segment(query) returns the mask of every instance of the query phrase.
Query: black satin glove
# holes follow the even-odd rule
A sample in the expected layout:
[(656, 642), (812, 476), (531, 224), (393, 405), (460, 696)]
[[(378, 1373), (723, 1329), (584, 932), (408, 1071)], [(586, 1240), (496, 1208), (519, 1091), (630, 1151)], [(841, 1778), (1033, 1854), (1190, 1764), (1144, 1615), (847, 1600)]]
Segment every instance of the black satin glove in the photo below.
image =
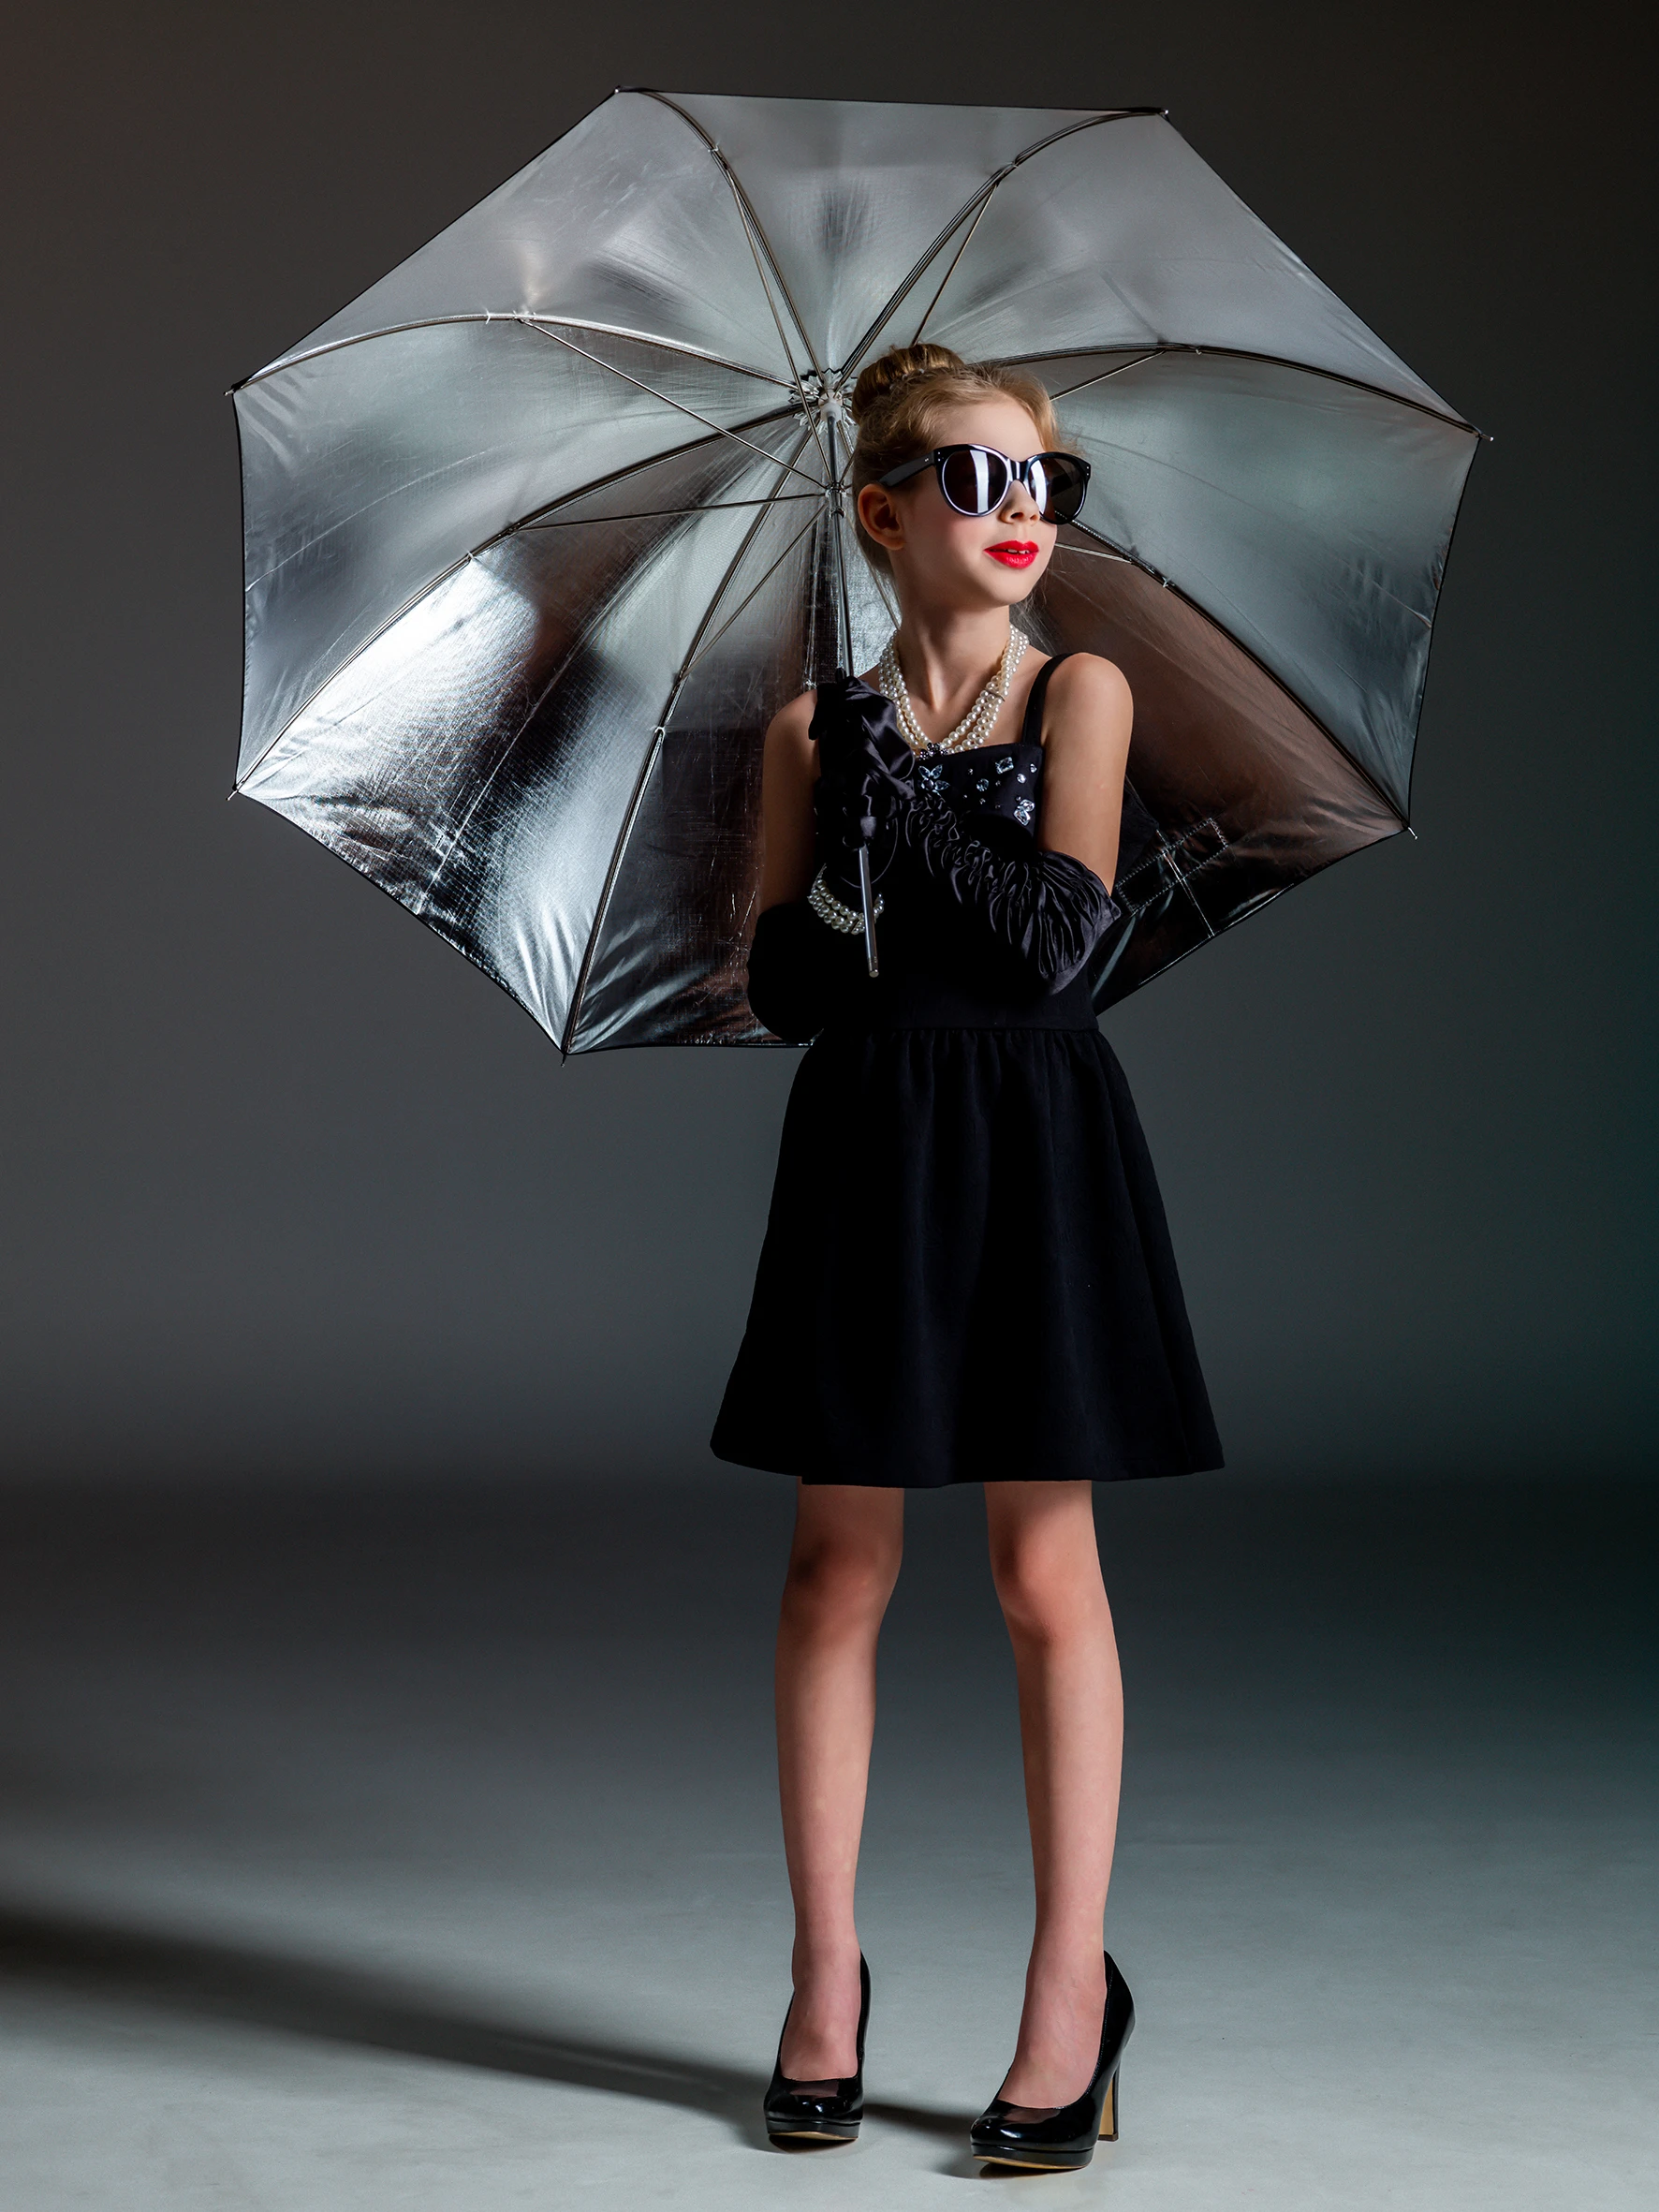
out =
[(758, 919), (749, 953), (747, 993), (750, 1009), (765, 1027), (788, 1043), (804, 1043), (818, 1033), (834, 1015), (849, 1007), (857, 992), (869, 981), (862, 933), (842, 933), (826, 924), (803, 900), (769, 907)]
[(809, 733), (818, 745), (820, 774), (814, 788), (815, 851), (830, 889), (851, 904), (858, 904), (859, 878), (858, 854), (860, 845), (870, 848), (872, 880), (878, 880), (891, 863), (900, 845), (897, 818), (913, 795), (915, 757), (900, 730), (893, 703), (884, 695), (837, 669), (833, 679), (819, 686)]
[(1099, 876), (1070, 855), (1034, 848), (1029, 855), (1005, 856), (963, 830), (949, 804), (940, 797), (918, 793), (898, 818), (905, 857), (904, 874), (918, 877), (930, 896), (947, 902), (1021, 981), (1042, 993), (1059, 990), (1084, 969), (1094, 950), (1122, 912)]

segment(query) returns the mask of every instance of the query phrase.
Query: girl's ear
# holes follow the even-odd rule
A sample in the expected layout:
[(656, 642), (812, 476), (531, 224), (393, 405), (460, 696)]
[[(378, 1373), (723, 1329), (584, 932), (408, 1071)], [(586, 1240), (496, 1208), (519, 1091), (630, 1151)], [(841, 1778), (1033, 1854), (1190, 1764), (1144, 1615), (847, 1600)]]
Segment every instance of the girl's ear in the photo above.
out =
[(890, 552), (903, 547), (904, 535), (899, 510), (890, 492), (880, 485), (869, 484), (861, 488), (856, 502), (857, 510), (866, 533)]

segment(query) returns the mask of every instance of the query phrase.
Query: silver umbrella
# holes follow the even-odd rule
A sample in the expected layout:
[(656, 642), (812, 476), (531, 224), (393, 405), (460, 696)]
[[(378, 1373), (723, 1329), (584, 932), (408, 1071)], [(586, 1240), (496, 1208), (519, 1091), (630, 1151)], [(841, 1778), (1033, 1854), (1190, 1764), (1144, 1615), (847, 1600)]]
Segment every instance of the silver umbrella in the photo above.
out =
[(1045, 649), (1091, 648), (1118, 661), (1135, 691), (1134, 825), (1118, 882), (1124, 911), (1094, 970), (1102, 1008), (1320, 867), (1405, 825), (1412, 756), (1443, 562), (1476, 435), (1253, 216), (1159, 113), (716, 97), (622, 90), (493, 194), (235, 393), (245, 493), (246, 661), (239, 789), (297, 821), (481, 966), (568, 1052), (644, 1043), (767, 1041), (742, 995), (757, 890), (761, 734), (778, 705), (833, 668), (872, 666), (897, 612), (856, 548), (843, 486), (852, 440), (844, 396), (871, 355), (918, 335), (1035, 370), (1094, 471), (1088, 504), (1020, 619)]

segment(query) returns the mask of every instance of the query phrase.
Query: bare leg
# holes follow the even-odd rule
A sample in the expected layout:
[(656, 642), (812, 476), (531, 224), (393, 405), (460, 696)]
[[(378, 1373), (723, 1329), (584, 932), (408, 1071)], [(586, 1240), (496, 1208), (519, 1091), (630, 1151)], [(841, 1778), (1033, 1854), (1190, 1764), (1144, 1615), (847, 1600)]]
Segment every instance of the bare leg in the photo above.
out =
[(797, 1524), (782, 1604), (776, 1659), (776, 1702), (782, 1815), (796, 1922), (792, 1964), (795, 1995), (782, 2051), (782, 2072), (793, 2079), (827, 2081), (849, 2076), (856, 2069), (855, 2036), (860, 1998), (854, 1891), (874, 1718), (876, 1644), (903, 1556), (903, 1489), (798, 1484)]
[(1052, 2108), (1070, 2102), (1086, 2088), (1097, 2059), (1105, 1995), (1101, 1933), (1117, 1822), (1123, 1741), (1122, 1688), (1115, 1638), (1098, 1558), (1089, 1482), (988, 1482), (984, 1484), (992, 1573), (1015, 1653), (1035, 1895), (1035, 1928), (1016, 2055), (1000, 2095), (1021, 2107)]

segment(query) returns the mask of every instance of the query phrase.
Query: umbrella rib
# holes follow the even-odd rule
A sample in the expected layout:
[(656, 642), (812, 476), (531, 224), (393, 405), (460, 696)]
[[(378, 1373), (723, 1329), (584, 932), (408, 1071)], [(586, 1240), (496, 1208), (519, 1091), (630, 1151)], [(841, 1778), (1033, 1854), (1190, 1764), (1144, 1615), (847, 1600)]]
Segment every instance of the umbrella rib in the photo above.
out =
[(857, 364), (875, 336), (884, 329), (910, 291), (914, 288), (948, 239), (972, 212), (976, 225), (984, 203), (1007, 171), (998, 170), (990, 181), (976, 188), (975, 194), (958, 209), (932, 241), (848, 354), (841, 370), (843, 381)]
[[(661, 448), (604, 475), (593, 478), (515, 518), (469, 549), (476, 554), (522, 527), (531, 525), (562, 506), (588, 497), (669, 461), (696, 452), (699, 447), (714, 445), (720, 433), (708, 437), (688, 439), (680, 445)], [(732, 428), (738, 431), (751, 431), (772, 422), (783, 422), (798, 410), (786, 406), (746, 418)], [(281, 561), (262, 570), (259, 578), (248, 581), (262, 581), (278, 572), (286, 563)], [(818, 496), (817, 489), (800, 496)], [(413, 602), (405, 601), (402, 612)], [(605, 520), (610, 517), (584, 518)]]
[(1137, 108), (1097, 112), (1054, 130), (1019, 152), (979, 185), (941, 228), (849, 353), (841, 372), (843, 378), (894, 314), (959, 227), (973, 213), (976, 224), (983, 203), (1012, 171), (1043, 149), (1081, 130), (1125, 119), (1164, 114), (1163, 109)]
[[(846, 555), (842, 494), (844, 479), (837, 465), (833, 498), (827, 503), (827, 516), (838, 585), (842, 632), (841, 642), (848, 663), (852, 657), (852, 619), (846, 576)], [(837, 442), (836, 427), (833, 421), (829, 425), (832, 457)], [(849, 439), (847, 465), (849, 471), (855, 455), (856, 439)], [(843, 656), (837, 653), (837, 666)]]
[[(680, 689), (700, 653), (704, 634), (726, 592), (763, 526), (775, 500), (767, 499), (743, 537), (713, 593), (690, 641), (659, 720), (659, 727), (666, 729)], [(810, 519), (778, 557), (780, 562), (813, 523)], [(716, 635), (724, 634), (724, 630), (756, 594), (752, 591)], [(754, 588), (756, 592), (779, 563), (774, 561)], [(803, 435), (796, 449), (797, 453), (803, 450), (806, 440)]]
[(233, 792), (241, 792), (277, 746), (333, 682), (428, 596), (477, 556), (477, 549), (469, 548), (423, 583), (394, 609), (308, 693), (233, 783)]
[(636, 778), (618, 840), (613, 849), (584, 951), (565, 1023), (556, 1041), (563, 1059), (569, 1056), (597, 945), (625, 847), (666, 739), (666, 728), (659, 724), (653, 731), (651, 745)]
[(981, 200), (929, 304), (917, 324), (910, 342), (913, 347), (919, 342), (922, 331), (935, 307), (991, 201), (991, 192), (987, 191)]
[[(826, 451), (816, 408), (809, 398), (801, 379), (798, 376), (795, 387), (799, 402), (817, 450), (820, 464), (828, 479), (835, 475), (832, 454)], [(751, 231), (745, 211), (745, 231), (753, 257), (785, 353), (789, 352), (783, 326), (762, 268), (755, 233)], [(824, 389), (824, 380), (820, 372), (820, 389)]]
[[(751, 225), (748, 209), (741, 197), (738, 203), (751, 254), (776, 328), (782, 349), (793, 365), (793, 356), (762, 265), (756, 241), (757, 232), (762, 243), (766, 243), (757, 224)], [(819, 458), (827, 478), (834, 474), (831, 457), (826, 453), (815, 410), (809, 399), (798, 374), (794, 387), (798, 401), (818, 450)]]
[[(730, 437), (774, 464), (777, 457), (765, 452), (763, 449), (707, 417), (591, 353), (557, 332), (536, 324), (532, 326), (543, 336), (607, 370), (721, 435)], [(791, 473), (800, 475), (817, 489), (824, 489), (822, 479), (815, 479), (791, 463), (787, 465)]]
[(595, 520), (609, 522), (640, 519), (665, 519), (686, 515), (810, 500), (816, 504), (822, 503), (822, 493), (773, 494), (770, 498), (704, 502), (695, 507), (608, 513), (602, 517), (568, 517), (531, 521), (513, 525), (514, 531), (531, 531), (566, 527), (582, 527)]
[(771, 264), (780, 290), (808, 354), (822, 381), (829, 383), (826, 365), (819, 358), (807, 325), (796, 304), (781, 267), (738, 175), (727, 156), (697, 118), (668, 95), (651, 87), (633, 87), (637, 91), (658, 101), (679, 116), (695, 132), (719, 164), (745, 220), (750, 223)]
[[(801, 539), (815, 525), (815, 519), (809, 519), (796, 533), (730, 614), (712, 635), (703, 640), (700, 629), (697, 640), (694, 640), (694, 647), (683, 665), (678, 684), (727, 632)], [(705, 625), (712, 616), (729, 580), (729, 572), (711, 603)], [(665, 723), (668, 712), (671, 711), (672, 699), (665, 712)]]
[[(1066, 397), (1152, 359), (1182, 354), (1253, 361), (1334, 382), (1428, 415), (1431, 420), (1481, 439), (1489, 435), (1466, 420), (1346, 373), (1257, 350), (1186, 341), (1157, 341), (1142, 346), (1137, 359), (1051, 395), (1056, 398)], [(1090, 358), (1117, 349), (1106, 346), (1002, 357), (1011, 364), (1033, 366), (1039, 362)]]
[(624, 585), (620, 579), (614, 590), (600, 599), (565, 652), (557, 666), (521, 718), (510, 739), (503, 745), (493, 764), (472, 795), (461, 818), (450, 832), (441, 853), (432, 866), (420, 896), (410, 909), (418, 918), (423, 918), (426, 904), (440, 875), (493, 783), (570, 663), (609, 612)]
[[(750, 548), (761, 532), (774, 502), (768, 500), (763, 508), (743, 536), (743, 541), (726, 566), (726, 573), (712, 592), (703, 612), (703, 617), (693, 632), (693, 638), (685, 648), (685, 658), (679, 666), (679, 673), (675, 679), (675, 688), (668, 698), (668, 704), (661, 712), (661, 726), (668, 729), (668, 717), (671, 714), (682, 685), (707, 648), (703, 644), (703, 636), (713, 618), (715, 612), (724, 598), (732, 579), (743, 563)], [(765, 583), (765, 577), (772, 574), (772, 570), (789, 554), (789, 546), (794, 546), (812, 527), (812, 520), (806, 520), (779, 555), (779, 559), (772, 563), (772, 568), (768, 568), (758, 583), (743, 601), (722, 625), (713, 637), (723, 637), (743, 611), (743, 606), (747, 606), (756, 591)], [(800, 445), (797, 445), (797, 454), (805, 446), (806, 438), (800, 438)], [(715, 640), (710, 640), (711, 644)]]
[(697, 122), (668, 96), (644, 88), (639, 88), (675, 112), (699, 137), (719, 164), (733, 195), (758, 278), (779, 337), (781, 349), (791, 369), (797, 397), (812, 432), (827, 479), (833, 475), (832, 458), (826, 452), (814, 408), (805, 391), (761, 258), (763, 250), (823, 389), (828, 388), (828, 376), (804, 319), (798, 309), (775, 254), (747, 194), (727, 157)]
[(889, 596), (880, 572), (871, 568), (870, 573), (888, 614), (897, 629), (901, 619), (900, 613)]
[[(490, 772), (476, 791), (430, 873), (425, 889), (411, 911), (422, 917), (428, 896), (488, 790), (575, 655), (607, 615), (624, 585), (619, 582), (616, 590), (599, 603), (562, 658), (559, 665), (521, 719), (510, 741), (504, 746)], [(633, 790), (621, 835), (613, 851), (574, 992), (571, 1011), (565, 1025), (564, 1038), (572, 1036), (598, 931), (625, 843), (642, 797), (651, 764), (657, 755), (668, 716), (667, 710), (657, 729), (654, 743)], [(764, 521), (764, 509), (745, 535), (744, 547), (751, 541)], [(670, 697), (670, 705), (685, 672), (683, 666)], [(798, 441), (797, 453), (805, 448), (805, 436)], [(767, 456), (777, 465), (784, 465), (776, 456)], [(559, 1043), (562, 1054), (566, 1049), (563, 1037)]]
[[(472, 549), (477, 553), (521, 530), (549, 526), (556, 509), (615, 486), (670, 461), (683, 458), (717, 442), (715, 436), (690, 439), (593, 479), (519, 517)], [(784, 422), (794, 410), (790, 408), (778, 408), (762, 415), (747, 418), (737, 428), (751, 431), (771, 422)], [(571, 518), (573, 523), (608, 521), (624, 517), (594, 516)], [(764, 454), (764, 449), (753, 448), (775, 465), (782, 465), (775, 454)], [(808, 493), (789, 495), (801, 498), (821, 496), (819, 486)]]
[[(1028, 159), (1079, 130), (1120, 120), (1164, 114), (1165, 110), (1147, 108), (1109, 111), (1055, 132), (1024, 149), (986, 182), (973, 199), (966, 202), (935, 239), (847, 360), (849, 368), (889, 318), (956, 227), (974, 210), (974, 219), (927, 311), (917, 327), (910, 343), (917, 344), (996, 187)], [(1399, 402), (1450, 425), (1484, 437), (1478, 427), (1448, 410), (1389, 391), (1368, 380), (1266, 353), (1223, 346), (1206, 347), (1187, 342), (1158, 342), (1149, 350), (1158, 352), (1212, 353), (1298, 369)], [(1064, 355), (1031, 354), (1007, 360), (1063, 359)], [(1079, 348), (1078, 352), (1102, 351), (1108, 348)]]
[[(767, 518), (764, 509), (746, 534), (713, 595), (671, 686), (647, 755), (637, 778), (610, 858), (559, 1043), (561, 1053), (567, 1055), (577, 1031), (594, 962), (608, 916), (609, 903), (652, 774), (666, 741), (667, 727), (697, 653), (697, 646), (724, 592)], [(722, 635), (814, 524), (808, 521), (790, 541), (714, 637)]]
[[(1157, 348), (1141, 351), (1134, 360), (1122, 362), (1115, 368), (1100, 372), (1097, 376), (1085, 378), (1076, 385), (1050, 391), (1050, 399), (1057, 402), (1103, 381), (1110, 380), (1155, 357)], [(1062, 356), (1046, 357), (1032, 356), (1023, 358), (1028, 361), (1042, 358), (1065, 358)]]
[(356, 346), (423, 330), (478, 324), (534, 328), (556, 322), (614, 335), (793, 390), (792, 383), (770, 371), (727, 360), (714, 353), (630, 328), (567, 317), (539, 316), (527, 311), (501, 312), (483, 310), (413, 320), (379, 328), (326, 343), (283, 359), (231, 386), (232, 395), (301, 365)]
[[(1172, 476), (1197, 485), (1218, 500), (1257, 515), (1265, 511), (1255, 500), (1218, 480), (1212, 476), (1196, 467), (1183, 467), (1171, 458), (1160, 456), (1151, 465), (1167, 471)], [(1375, 588), (1392, 604), (1416, 619), (1422, 620), (1421, 611), (1397, 593), (1378, 583)]]
[[(782, 352), (790, 364), (797, 399), (813, 435), (827, 478), (833, 473), (831, 457), (826, 453), (815, 413), (805, 391), (761, 258), (761, 246), (777, 274), (786, 301), (815, 363), (816, 356), (777, 266), (773, 251), (733, 172), (717, 148), (712, 148), (732, 188), (751, 256), (778, 335)], [(822, 370), (818, 371), (821, 387), (824, 381)]]
[[(1174, 596), (1252, 663), (1314, 728), (1366, 784), (1379, 803), (1402, 826), (1409, 827), (1409, 818), (1398, 802), (1384, 789), (1373, 774), (1292, 688), (1290, 685), (1225, 623), (1174, 581), (1145, 561), (1101, 539), (1108, 552), (1096, 552), (1094, 548), (1056, 543), (1055, 552), (1114, 559), (1138, 569)], [(1098, 538), (1100, 534), (1075, 523), (1070, 527)]]
[[(299, 704), (233, 783), (233, 792), (239, 792), (292, 728), (326, 689), (415, 607), (467, 562), (526, 527), (546, 527), (537, 518), (557, 506), (593, 495), (595, 492), (697, 450), (711, 439), (692, 439), (589, 481), (524, 517), (518, 518), (460, 554), (392, 610)], [(784, 409), (771, 414), (749, 419), (749, 428), (784, 418)], [(599, 516), (575, 519), (592, 524), (631, 517)], [(778, 466), (778, 459), (757, 447), (753, 450)], [(816, 486), (813, 492), (790, 497), (819, 497)]]

